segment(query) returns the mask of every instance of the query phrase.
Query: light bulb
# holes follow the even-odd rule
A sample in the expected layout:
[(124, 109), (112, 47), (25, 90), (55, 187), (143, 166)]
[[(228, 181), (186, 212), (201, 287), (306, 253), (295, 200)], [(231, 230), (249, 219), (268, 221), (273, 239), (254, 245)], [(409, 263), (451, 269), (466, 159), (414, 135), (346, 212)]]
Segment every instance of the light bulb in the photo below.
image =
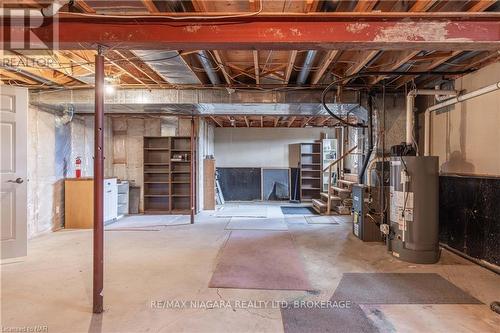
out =
[(105, 86), (105, 90), (106, 94), (111, 95), (113, 95), (115, 92), (115, 87), (112, 85), (106, 84)]

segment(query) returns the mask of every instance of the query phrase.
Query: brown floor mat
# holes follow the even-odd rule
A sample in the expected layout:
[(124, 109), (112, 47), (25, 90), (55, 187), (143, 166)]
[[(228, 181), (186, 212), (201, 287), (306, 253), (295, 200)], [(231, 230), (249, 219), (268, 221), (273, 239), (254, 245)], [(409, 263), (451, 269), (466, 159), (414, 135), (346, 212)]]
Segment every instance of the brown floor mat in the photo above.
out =
[(219, 261), (209, 284), (211, 288), (267, 289), (272, 290), (312, 290), (301, 260), (289, 232), (277, 231), (236, 230), (231, 232), (219, 258)]

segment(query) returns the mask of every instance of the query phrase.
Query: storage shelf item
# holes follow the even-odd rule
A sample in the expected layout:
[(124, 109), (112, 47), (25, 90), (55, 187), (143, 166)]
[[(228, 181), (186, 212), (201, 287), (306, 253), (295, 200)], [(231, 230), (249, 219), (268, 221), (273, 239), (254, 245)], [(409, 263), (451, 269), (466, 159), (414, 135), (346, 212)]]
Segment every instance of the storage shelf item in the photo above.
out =
[(191, 137), (172, 137), (144, 137), (144, 210), (145, 214), (190, 214), (192, 189), (195, 178), (193, 174), (195, 159), (192, 164), (191, 147)]
[(300, 200), (306, 202), (312, 201), (312, 199), (319, 199), (320, 197), (322, 178), (322, 142), (312, 142), (306, 143), (291, 144), (289, 148), (290, 163), (290, 167), (300, 167), (300, 179), (299, 183), (300, 189)]
[(129, 182), (127, 181), (121, 181), (117, 183), (118, 199), (118, 211), (117, 213), (118, 217), (121, 217), (129, 214)]

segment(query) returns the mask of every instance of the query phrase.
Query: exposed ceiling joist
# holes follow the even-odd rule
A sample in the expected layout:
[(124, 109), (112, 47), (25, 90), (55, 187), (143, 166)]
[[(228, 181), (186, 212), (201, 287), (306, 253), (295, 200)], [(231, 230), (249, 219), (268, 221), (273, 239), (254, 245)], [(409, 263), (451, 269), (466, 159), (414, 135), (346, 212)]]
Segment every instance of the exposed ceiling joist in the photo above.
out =
[(218, 64), (223, 74), (225, 80), (228, 85), (231, 85), (232, 83), (231, 77), (230, 74), (226, 68), (226, 66), (224, 66), (220, 65), (225, 63), (224, 62), (221, 55), (219, 51), (215, 50), (212, 51), (214, 57)]
[(499, 0), (488, 0), (484, 1), (478, 1), (467, 11), (474, 12), (480, 12), (484, 11), (497, 2)]
[(253, 50), (253, 57), (255, 73), (255, 80), (257, 85), (261, 84), (260, 83), (260, 77), (259, 58), (259, 54), (257, 50)]
[(430, 9), (437, 1), (438, 0), (417, 0), (410, 9), (409, 11), (412, 12), (424, 12)]
[(332, 51), (328, 51), (327, 55), (325, 56), (319, 66), (319, 67), (314, 74), (311, 83), (313, 84), (317, 84), (321, 79), (328, 68), (337, 55), (338, 55), (339, 51), (335, 50), (330, 50)]
[(378, 1), (379, 0), (359, 0), (356, 5), (354, 9), (355, 12), (368, 12), (373, 10), (376, 5)]
[(364, 53), (360, 53), (359, 56), (359, 61), (354, 64), (346, 71), (345, 75), (347, 76), (352, 75), (357, 73), (365, 67), (379, 52), (380, 51), (374, 50), (376, 51), (371, 51)]
[(287, 84), (289, 82), (291, 74), (293, 70), (294, 65), (297, 55), (298, 51), (296, 50), (292, 50), (290, 53), (289, 59), (288, 62), (286, 69), (284, 83)]
[(305, 0), (305, 11), (306, 13), (319, 11), (318, 10), (319, 6), (321, 1), (319, 0)]
[(249, 10), (254, 12), (258, 10), (259, 8), (259, 1), (261, 0), (249, 0)]
[[(404, 51), (398, 56), (400, 57), (396, 59), (386, 68), (384, 68), (384, 70), (389, 71), (394, 71), (401, 67), (404, 64), (408, 62), (417, 55), (420, 51)], [(387, 76), (378, 76), (376, 77), (371, 79), (370, 84), (375, 84), (379, 82), (385, 78)]]
[(122, 71), (122, 74), (127, 76), (131, 78), (135, 81), (143, 85), (149, 86), (149, 83), (144, 80), (140, 75), (141, 73), (134, 68), (129, 67), (130, 63), (124, 62), (122, 56), (117, 53), (117, 51), (112, 51), (105, 54), (106, 59), (114, 66), (118, 68)]
[(311, 117), (305, 117), (302, 122), (301, 127), (306, 127), (313, 118)]
[(149, 12), (150, 13), (155, 14), (160, 13), (160, 12), (154, 3), (153, 0), (141, 0), (144, 5)]
[(323, 126), (331, 119), (330, 117), (326, 117), (320, 121), (319, 126)]
[[(454, 51), (451, 55), (438, 59), (436, 59), (429, 64), (421, 64), (416, 66), (412, 68), (412, 71), (430, 71), (435, 68), (451, 59), (461, 53), (460, 51)], [(400, 87), (414, 79), (417, 76), (403, 76), (393, 82), (394, 85), (399, 88)]]
[(73, 5), (80, 9), (81, 10), (86, 13), (96, 13), (96, 11), (83, 0), (75, 0)]
[(30, 85), (34, 85), (39, 84), (44, 82), (40, 81), (37, 81), (30, 77), (23, 76), (21, 73), (7, 70), (0, 67), (0, 77), (4, 80), (8, 81), (11, 80), (16, 81), (23, 82)]
[(219, 127), (223, 127), (222, 123), (217, 120), (216, 117), (210, 116), (210, 119)]
[[(56, 65), (50, 65), (50, 63), (42, 61), (42, 66), (37, 59), (42, 59), (53, 58), (50, 56), (34, 56), (30, 54), (23, 54), (27, 51), (20, 50), (18, 51), (2, 51), (1, 55), (7, 55), (13, 59), (17, 60), (18, 64), (14, 67), (19, 68), (20, 72), (25, 72), (35, 77), (39, 77), (58, 85), (73, 85), (77, 83), (86, 83), (75, 76), (70, 75), (59, 69), (55, 69)], [(30, 64), (38, 64), (35, 66)]]

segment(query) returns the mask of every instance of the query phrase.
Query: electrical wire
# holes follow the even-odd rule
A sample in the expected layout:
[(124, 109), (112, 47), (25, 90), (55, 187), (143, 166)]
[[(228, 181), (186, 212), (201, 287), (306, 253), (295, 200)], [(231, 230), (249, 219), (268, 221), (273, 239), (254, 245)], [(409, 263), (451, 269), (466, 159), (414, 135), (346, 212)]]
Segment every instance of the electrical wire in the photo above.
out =
[(153, 14), (143, 15), (130, 15), (126, 14), (120, 15), (98, 14), (87, 13), (65, 12), (65, 16), (83, 17), (100, 18), (110, 18), (121, 19), (125, 18), (130, 19), (148, 19), (155, 18), (173, 20), (203, 20), (226, 19), (239, 18), (252, 17), (260, 14), (263, 10), (263, 0), (259, 0), (259, 7), (257, 11), (239, 14), (231, 15), (220, 15), (198, 16), (174, 16)]
[(441, 72), (437, 71), (411, 72), (387, 71), (383, 71), (367, 72), (357, 73), (340, 78), (333, 81), (323, 90), (321, 97), (321, 102), (326, 111), (334, 118), (338, 120), (341, 123), (349, 127), (360, 128), (365, 128), (368, 126), (364, 124), (356, 124), (350, 123), (334, 113), (327, 105), (326, 100), (327, 95), (333, 87), (341, 86), (344, 81), (349, 81), (357, 78), (370, 76), (391, 75), (405, 76), (432, 75), (460, 75), (469, 73), (473, 71), (473, 69), (468, 69), (460, 71), (452, 72)]

